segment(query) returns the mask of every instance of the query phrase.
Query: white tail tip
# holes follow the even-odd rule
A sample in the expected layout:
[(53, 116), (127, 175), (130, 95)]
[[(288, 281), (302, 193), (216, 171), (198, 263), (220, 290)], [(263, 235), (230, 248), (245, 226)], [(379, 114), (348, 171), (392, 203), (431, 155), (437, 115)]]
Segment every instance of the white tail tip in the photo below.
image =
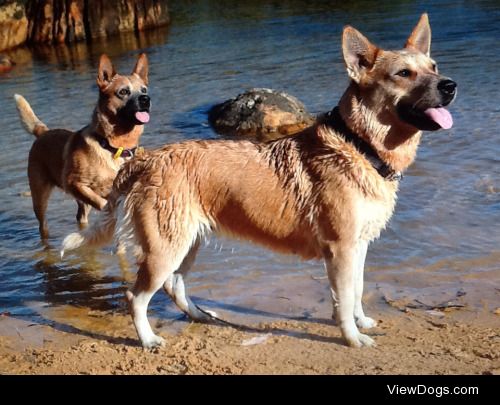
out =
[(73, 233), (69, 235), (63, 240), (62, 247), (62, 248), (60, 252), (61, 259), (62, 259), (66, 250), (72, 250), (76, 249), (82, 245), (85, 239), (80, 233)]

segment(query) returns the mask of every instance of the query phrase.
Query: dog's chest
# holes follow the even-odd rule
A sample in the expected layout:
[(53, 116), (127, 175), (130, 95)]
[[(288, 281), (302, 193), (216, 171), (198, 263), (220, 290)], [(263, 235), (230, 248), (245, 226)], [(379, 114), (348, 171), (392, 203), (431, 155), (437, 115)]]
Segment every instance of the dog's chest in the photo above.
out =
[(381, 232), (386, 226), (393, 213), (396, 200), (396, 193), (389, 193), (393, 195), (387, 195), (383, 198), (378, 199), (364, 198), (359, 201), (357, 209), (360, 220), (360, 238), (364, 240), (371, 241), (379, 237)]
[(99, 156), (103, 166), (107, 168), (108, 171), (115, 175), (119, 170), (125, 161), (126, 160), (120, 157), (118, 158), (114, 158), (112, 154), (108, 151), (101, 148), (100, 148), (99, 152)]

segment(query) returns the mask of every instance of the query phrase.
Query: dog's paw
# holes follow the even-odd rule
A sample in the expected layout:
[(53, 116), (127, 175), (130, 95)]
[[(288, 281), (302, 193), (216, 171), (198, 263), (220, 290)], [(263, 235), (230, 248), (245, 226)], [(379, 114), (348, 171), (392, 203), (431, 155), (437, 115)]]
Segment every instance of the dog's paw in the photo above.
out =
[(369, 317), (363, 316), (365, 317), (361, 317), (357, 318), (356, 323), (356, 324), (358, 328), (369, 329), (377, 326), (377, 322), (373, 319)]
[(362, 346), (371, 347), (375, 347), (376, 345), (375, 340), (368, 336), (368, 335), (359, 333), (358, 338)]
[(157, 335), (153, 335), (150, 339), (141, 342), (144, 349), (151, 349), (157, 347), (161, 347), (165, 346), (166, 342), (163, 338)]
[(359, 333), (354, 337), (346, 337), (346, 341), (349, 346), (353, 348), (360, 348), (364, 346), (369, 347), (375, 347), (376, 345), (375, 341), (370, 337), (369, 336), (364, 334)]

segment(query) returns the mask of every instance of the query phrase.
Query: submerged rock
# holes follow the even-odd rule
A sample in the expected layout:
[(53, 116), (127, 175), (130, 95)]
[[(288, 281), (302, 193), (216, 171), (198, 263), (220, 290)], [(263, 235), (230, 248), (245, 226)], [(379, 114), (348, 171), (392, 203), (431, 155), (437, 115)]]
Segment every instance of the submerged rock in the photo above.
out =
[(208, 119), (210, 124), (216, 132), (223, 135), (252, 137), (258, 140), (271, 140), (294, 134), (313, 124), (314, 118), (306, 109), (304, 105), (296, 98), (283, 92), (262, 88), (256, 88), (241, 94), (234, 98), (226, 101), (211, 108), (208, 115)]

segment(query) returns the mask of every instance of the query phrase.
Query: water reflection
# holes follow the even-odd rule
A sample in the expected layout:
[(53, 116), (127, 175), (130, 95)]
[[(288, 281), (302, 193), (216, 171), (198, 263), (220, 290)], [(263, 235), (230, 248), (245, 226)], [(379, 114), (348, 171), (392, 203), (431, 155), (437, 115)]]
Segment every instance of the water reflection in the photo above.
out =
[(123, 276), (106, 274), (104, 266), (97, 254), (89, 252), (83, 256), (62, 263), (55, 251), (46, 251), (44, 258), (37, 261), (34, 265), (35, 271), (42, 275), (42, 285), (46, 302), (50, 305), (65, 304), (80, 307), (85, 307), (91, 310), (100, 310), (104, 311), (123, 307), (119, 302), (123, 296), (125, 289)]
[(138, 50), (146, 51), (150, 48), (163, 45), (168, 41), (169, 26), (137, 33), (124, 33), (120, 35), (107, 38), (101, 38), (92, 42), (80, 42), (69, 44), (64, 43), (58, 44), (31, 44), (3, 52), (16, 62), (17, 65), (24, 66), (32, 66), (34, 61), (40, 62), (49, 65), (58, 70), (86, 71), (95, 69), (98, 63), (99, 57), (102, 53), (106, 53), (112, 58), (125, 53)]

